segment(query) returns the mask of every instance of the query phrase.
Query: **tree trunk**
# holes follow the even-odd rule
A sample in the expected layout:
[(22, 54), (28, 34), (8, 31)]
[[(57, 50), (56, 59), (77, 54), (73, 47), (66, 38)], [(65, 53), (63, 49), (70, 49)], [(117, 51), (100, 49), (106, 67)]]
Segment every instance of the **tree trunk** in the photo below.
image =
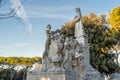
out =
[(27, 74), (28, 67), (27, 67), (24, 72), (23, 76), (23, 80), (26, 80), (26, 72)]
[(13, 77), (12, 74), (13, 76), (12, 72), (12, 68), (9, 70), (11, 71), (11, 75), (10, 80), (12, 80)]
[(10, 68), (11, 74), (10, 80), (12, 80), (14, 76), (15, 73), (13, 72), (14, 70), (14, 66), (13, 66)]

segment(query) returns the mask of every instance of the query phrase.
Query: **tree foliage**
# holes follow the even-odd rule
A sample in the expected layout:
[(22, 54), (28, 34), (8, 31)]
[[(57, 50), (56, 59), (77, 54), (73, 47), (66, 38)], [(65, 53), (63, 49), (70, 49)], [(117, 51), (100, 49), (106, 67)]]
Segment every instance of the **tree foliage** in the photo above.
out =
[(74, 37), (74, 32), (75, 22), (73, 21), (69, 22), (68, 22), (63, 25), (61, 29), (61, 34), (62, 34), (66, 37), (70, 37), (70, 36)]
[[(90, 62), (93, 67), (96, 68), (98, 71), (100, 71), (101, 73), (108, 73), (109, 74), (109, 73), (117, 72), (118, 69), (119, 69), (118, 65), (114, 63), (114, 57), (116, 56), (114, 54), (112, 54), (112, 52), (111, 52), (111, 48), (113, 48), (113, 47), (116, 43), (117, 39), (116, 39), (116, 34), (114, 33), (114, 30), (112, 30), (111, 28), (108, 28), (108, 26), (106, 24), (108, 22), (106, 21), (106, 16), (103, 14), (99, 16), (97, 16), (96, 14), (93, 13), (90, 13), (89, 15), (86, 15), (82, 17), (82, 21), (85, 29), (85, 31), (87, 34), (89, 38), (88, 40), (89, 40), (89, 46), (90, 46)], [(72, 23), (74, 23), (74, 25), (67, 25), (65, 24), (64, 27), (62, 27), (62, 29), (61, 29), (62, 31), (61, 32), (66, 32), (66, 34), (62, 34), (66, 36), (67, 35), (68, 38), (69, 36), (74, 36), (74, 27), (75, 27), (75, 23), (72, 21), (72, 22), (70, 22), (70, 24)], [(70, 31), (73, 31), (71, 34)], [(69, 24), (69, 22), (67, 24)], [(69, 35), (72, 34), (72, 35)], [(66, 29), (67, 28), (67, 29)], [(72, 29), (72, 30), (71, 29)], [(109, 53), (110, 53), (110, 54)]]
[(109, 16), (108, 21), (112, 27), (113, 30), (115, 34), (116, 38), (118, 41), (116, 42), (119, 42), (120, 38), (120, 6), (119, 6), (115, 8), (110, 12)]
[[(12, 8), (13, 7), (11, 3), (11, 7), (9, 10), (6, 11), (10, 11), (8, 12), (1, 11), (0, 14), (0, 19), (6, 19), (16, 17), (16, 14), (22, 6), (22, 5), (25, 1), (26, 0), (20, 0), (23, 1), (19, 4), (22, 4), (20, 5), (17, 7), (16, 6), (17, 10), (14, 9), (16, 8)], [(9, 5), (5, 3), (9, 3), (9, 1), (7, 0), (0, 0), (0, 8), (3, 7), (5, 5)], [(16, 1), (15, 3), (18, 4)], [(6, 7), (4, 8), (6, 9)], [(11, 2), (11, 1), (10, 0), (10, 2)], [(0, 10), (1, 10), (2, 9), (0, 9)], [(14, 4), (14, 3), (13, 3), (13, 4)]]
[[(1, 69), (0, 74), (1, 74), (3, 75), (0, 75), (1, 79), (3, 78), (5, 80), (10, 79), (8, 80), (13, 80), (13, 76), (14, 78), (17, 77), (18, 79), (19, 76), (16, 76), (20, 74), (20, 76), (21, 76), (24, 77), (20, 80), (25, 80), (25, 76), (29, 68), (31, 68), (33, 64), (37, 62), (37, 63), (41, 63), (42, 59), (39, 57), (31, 57), (33, 58), (27, 57), (0, 57), (0, 63)], [(23, 69), (22, 73), (19, 73), (18, 71), (19, 67), (23, 67), (24, 71)], [(7, 69), (3, 68), (6, 67), (7, 67)], [(1, 73), (5, 73), (3, 74)], [(8, 73), (10, 74), (7, 74)]]
[(119, 6), (115, 8), (109, 13), (108, 23), (109, 21), (110, 24), (117, 32), (120, 31), (120, 6)]
[(113, 30), (106, 25), (107, 21), (106, 23), (106, 18), (104, 17), (107, 17), (103, 14), (99, 16), (96, 15), (92, 13), (91, 14), (87, 16), (83, 16), (83, 24), (85, 28), (86, 33), (87, 33), (89, 38), (90, 52), (91, 53), (90, 56), (90, 61), (93, 67), (95, 68), (102, 73), (111, 73), (116, 72), (117, 67), (119, 68), (117, 64), (114, 63), (114, 59), (115, 55), (113, 53), (112, 55), (111, 49), (116, 43), (116, 38)]
[(16, 67), (14, 66), (20, 66), (18, 65), (23, 66), (31, 67), (35, 62), (40, 62), (41, 64), (41, 58), (39, 57), (31, 57), (33, 58), (27, 57), (0, 57), (0, 65), (5, 65), (12, 66)]

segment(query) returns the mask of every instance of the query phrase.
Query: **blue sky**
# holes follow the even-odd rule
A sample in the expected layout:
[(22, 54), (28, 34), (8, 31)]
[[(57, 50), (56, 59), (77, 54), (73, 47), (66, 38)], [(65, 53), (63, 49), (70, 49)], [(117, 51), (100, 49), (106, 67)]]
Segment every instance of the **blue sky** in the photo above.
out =
[[(101, 14), (105, 14), (108, 15), (108, 11), (113, 9), (114, 7), (119, 6), (120, 6), (120, 1), (118, 0), (26, 0), (23, 6), (30, 23), (32, 24), (32, 32), (29, 31), (21, 22), (14, 18), (4, 19), (0, 19), (0, 56), (26, 56), (30, 57), (37, 56), (42, 56), (42, 55), (44, 48), (46, 38), (45, 29), (46, 31), (46, 26), (47, 24), (51, 24), (52, 26), (52, 30), (54, 30), (58, 28), (61, 28), (62, 25), (67, 22), (72, 20), (74, 18), (75, 14), (75, 9), (76, 7), (80, 7), (81, 9), (82, 15), (86, 15), (92, 12), (93, 12), (99, 15)], [(8, 1), (8, 3), (9, 5), (3, 6), (3, 10), (1, 7), (0, 9), (0, 13), (3, 12), (7, 12), (10, 7), (10, 5)]]

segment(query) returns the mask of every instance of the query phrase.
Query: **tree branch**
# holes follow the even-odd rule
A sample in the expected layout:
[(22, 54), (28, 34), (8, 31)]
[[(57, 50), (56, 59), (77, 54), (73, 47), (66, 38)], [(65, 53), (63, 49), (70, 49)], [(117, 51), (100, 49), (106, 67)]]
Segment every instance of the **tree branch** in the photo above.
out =
[[(18, 6), (17, 10), (11, 9), (9, 13), (0, 14), (0, 19), (6, 19), (14, 17), (16, 13), (21, 7), (25, 1), (26, 0), (23, 0), (23, 1), (19, 7)], [(2, 1), (3, 0), (0, 0), (0, 5)]]

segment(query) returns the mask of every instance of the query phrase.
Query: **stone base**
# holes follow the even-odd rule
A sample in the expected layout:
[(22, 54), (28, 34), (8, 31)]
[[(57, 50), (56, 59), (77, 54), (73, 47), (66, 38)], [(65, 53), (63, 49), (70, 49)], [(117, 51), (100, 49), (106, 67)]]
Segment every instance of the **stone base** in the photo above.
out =
[(98, 71), (91, 67), (92, 68), (88, 68), (90, 69), (86, 72), (86, 76), (87, 80), (101, 80), (101, 75)]
[(27, 80), (76, 80), (76, 76), (75, 72), (42, 72), (36, 73), (28, 72), (27, 75)]

